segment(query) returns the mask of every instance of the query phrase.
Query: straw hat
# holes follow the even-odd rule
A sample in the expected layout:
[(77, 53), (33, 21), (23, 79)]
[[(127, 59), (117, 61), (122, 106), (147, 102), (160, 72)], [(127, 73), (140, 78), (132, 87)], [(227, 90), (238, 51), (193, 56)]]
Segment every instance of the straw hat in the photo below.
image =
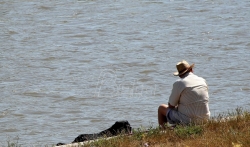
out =
[(190, 66), (188, 62), (184, 60), (182, 61), (177, 63), (176, 66), (176, 67), (178, 71), (174, 73), (174, 76), (179, 76), (184, 74), (194, 67), (194, 64), (193, 64)]

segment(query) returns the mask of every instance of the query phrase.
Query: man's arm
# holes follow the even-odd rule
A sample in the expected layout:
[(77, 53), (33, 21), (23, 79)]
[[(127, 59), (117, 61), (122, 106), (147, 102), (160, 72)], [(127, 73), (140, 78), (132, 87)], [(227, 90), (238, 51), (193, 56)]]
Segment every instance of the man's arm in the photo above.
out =
[(173, 86), (172, 91), (170, 95), (168, 104), (170, 109), (177, 107), (179, 100), (182, 89), (182, 86), (180, 81), (178, 81), (174, 83)]

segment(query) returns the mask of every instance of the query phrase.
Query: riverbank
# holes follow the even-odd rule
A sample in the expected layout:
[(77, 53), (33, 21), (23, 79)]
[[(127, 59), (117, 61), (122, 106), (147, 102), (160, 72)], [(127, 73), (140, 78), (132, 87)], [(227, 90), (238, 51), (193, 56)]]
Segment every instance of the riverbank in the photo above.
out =
[(157, 128), (151, 128), (147, 131), (147, 129), (141, 128), (134, 130), (133, 135), (127, 136), (119, 136), (114, 138), (104, 139), (99, 140), (83, 144), (75, 144), (60, 146), (63, 147), (92, 147), (90, 146), (101, 147), (136, 147), (140, 146), (145, 147), (155, 147), (186, 146), (184, 147), (193, 146), (197, 146), (201, 147), (206, 146), (212, 147), (223, 146), (231, 147), (230, 146), (236, 147), (240, 147), (249, 146), (250, 142), (250, 111), (244, 111), (241, 109), (236, 109), (236, 111), (225, 114), (221, 114), (215, 118), (212, 118), (208, 123), (201, 125), (182, 126), (178, 126), (173, 129), (168, 129), (164, 131), (160, 130)]
[[(106, 138), (82, 143), (69, 144), (60, 146), (57, 147), (122, 147), (170, 147), (174, 146), (179, 147), (215, 147), (242, 147), (249, 146), (250, 142), (250, 111), (244, 111), (241, 109), (236, 109), (235, 111), (221, 114), (216, 117), (211, 119), (208, 123), (201, 125), (177, 126), (173, 129), (167, 129), (164, 131), (160, 130), (157, 128), (139, 128), (133, 130), (133, 135), (123, 135), (110, 138)], [(18, 142), (14, 142), (7, 141), (7, 145), (1, 146), (2, 147), (24, 147), (24, 145), (20, 145)], [(55, 145), (46, 145), (46, 147), (55, 147)]]

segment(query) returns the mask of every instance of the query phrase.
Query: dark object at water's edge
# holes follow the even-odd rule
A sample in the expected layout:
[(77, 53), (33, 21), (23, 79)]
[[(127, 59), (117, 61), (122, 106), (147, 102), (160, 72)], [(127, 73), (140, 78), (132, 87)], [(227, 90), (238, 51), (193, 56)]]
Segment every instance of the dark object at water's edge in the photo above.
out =
[[(129, 122), (125, 120), (126, 121), (116, 121), (114, 125), (113, 125), (109, 128), (105, 130), (98, 133), (90, 134), (81, 134), (77, 137), (76, 137), (72, 143), (82, 142), (86, 141), (93, 140), (104, 137), (109, 137), (116, 136), (123, 133), (126, 134), (131, 134), (132, 130), (132, 128), (129, 123)], [(64, 145), (66, 144), (64, 143), (58, 143), (57, 146)]]

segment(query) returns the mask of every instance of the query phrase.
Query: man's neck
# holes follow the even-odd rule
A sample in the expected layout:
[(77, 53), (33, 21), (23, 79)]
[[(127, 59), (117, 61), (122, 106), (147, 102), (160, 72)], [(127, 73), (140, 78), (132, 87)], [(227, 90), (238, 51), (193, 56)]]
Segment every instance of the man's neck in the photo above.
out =
[(193, 72), (191, 71), (188, 72), (178, 77), (182, 78), (185, 78), (186, 77), (191, 73)]

